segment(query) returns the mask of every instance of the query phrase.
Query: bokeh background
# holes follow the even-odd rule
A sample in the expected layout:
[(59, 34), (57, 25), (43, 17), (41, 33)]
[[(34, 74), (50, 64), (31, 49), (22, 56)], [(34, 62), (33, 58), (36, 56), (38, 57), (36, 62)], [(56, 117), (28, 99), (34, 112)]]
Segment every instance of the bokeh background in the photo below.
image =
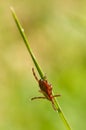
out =
[(54, 92), (62, 95), (58, 100), (62, 109), (66, 116), (66, 117), (72, 128), (72, 130), (77, 130), (86, 129), (86, 1), (84, 0), (81, 1), (79, 0), (23, 0), (25, 1), (17, 0), (18, 1), (11, 0), (1, 0), (0, 3), (0, 130), (65, 130), (65, 127), (61, 119), (57, 113), (52, 109), (51, 103), (46, 100), (32, 101), (29, 99), (32, 97), (42, 95), (38, 92), (39, 88), (34, 78), (31, 70), (34, 65), (16, 26), (10, 11), (9, 7), (13, 6), (29, 40), (32, 49), (42, 69), (46, 75), (48, 79), (53, 86)]

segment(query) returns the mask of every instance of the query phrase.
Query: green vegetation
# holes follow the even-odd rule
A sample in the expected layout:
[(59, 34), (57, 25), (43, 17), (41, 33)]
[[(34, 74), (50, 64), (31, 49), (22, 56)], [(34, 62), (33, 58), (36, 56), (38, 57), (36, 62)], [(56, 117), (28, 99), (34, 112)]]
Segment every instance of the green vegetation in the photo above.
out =
[[(34, 55), (33, 54), (29, 44), (29, 41), (28, 41), (26, 36), (24, 32), (24, 30), (21, 25), (19, 21), (13, 8), (14, 7), (11, 7), (11, 11), (16, 24), (21, 35), (23, 39), (27, 49), (29, 53), (36, 68), (38, 72), (41, 79), (45, 80), (45, 76), (41, 70), (41, 69), (38, 63), (37, 62), (37, 61)], [(55, 98), (54, 99), (54, 103), (57, 110), (57, 111), (61, 117), (61, 118), (65, 125), (68, 130), (71, 130), (70, 126), (63, 113), (60, 106), (59, 105)], [(54, 93), (53, 94), (54, 96)]]
[(8, 1), (2, 1), (0, 8), (0, 51), (0, 107), (0, 129), (3, 130), (15, 129), (20, 130), (25, 130), (29, 129), (34, 130), (41, 130), (45, 129), (54, 130), (64, 130), (65, 128), (56, 112), (53, 111), (50, 102), (44, 100), (40, 101), (35, 101), (33, 104), (30, 100), (31, 97), (40, 95), (38, 91), (38, 87), (34, 79), (31, 69), (33, 66), (32, 61), (27, 52), (22, 39), (19, 34), (18, 30), (17, 30), (9, 9), (9, 5), (13, 5), (24, 28), (26, 33), (29, 38), (30, 44), (37, 59), (44, 71), (50, 82), (52, 83), (55, 93), (60, 93), (62, 96), (58, 99), (63, 110), (67, 118), (70, 123), (73, 130), (77, 130), (86, 129), (85, 120), (86, 122), (86, 34), (86, 18), (85, 20), (86, 14), (86, 6), (85, 1), (69, 1), (71, 2), (60, 0), (62, 1), (44, 1), (46, 0), (41, 1), (37, 0), (34, 2), (33, 0), (25, 1), (19, 1), (14, 3), (12, 0), (10, 0), (10, 4)]

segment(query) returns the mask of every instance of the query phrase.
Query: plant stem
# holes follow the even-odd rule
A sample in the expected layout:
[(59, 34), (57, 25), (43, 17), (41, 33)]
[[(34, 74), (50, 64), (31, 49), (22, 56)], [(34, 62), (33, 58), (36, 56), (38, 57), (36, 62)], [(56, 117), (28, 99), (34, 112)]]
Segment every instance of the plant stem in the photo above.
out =
[(58, 102), (57, 102), (55, 98), (54, 99), (55, 106), (57, 109), (57, 111), (59, 114), (67, 129), (67, 130), (71, 130), (71, 128), (69, 124), (64, 115), (63, 111), (62, 111), (60, 106)]
[(29, 53), (38, 71), (41, 78), (44, 79), (44, 76), (38, 63), (37, 62), (37, 61), (33, 53), (32, 52), (32, 51), (29, 45), (29, 42), (25, 34), (24, 30), (21, 25), (17, 17), (13, 8), (12, 7), (10, 8), (14, 19), (20, 33), (23, 39)]
[[(31, 49), (29, 45), (29, 42), (25, 34), (24, 30), (21, 25), (19, 21), (13, 8), (12, 7), (10, 8), (14, 19), (20, 33), (23, 39), (29, 53), (32, 59), (39, 74), (42, 79), (44, 79), (45, 78), (41, 69), (38, 63), (37, 62), (37, 61), (34, 55), (33, 54)], [(58, 112), (61, 118), (64, 123), (67, 130), (71, 130), (70, 126), (64, 115), (58, 102), (57, 102), (55, 98), (54, 99), (55, 107), (57, 108), (57, 112)]]

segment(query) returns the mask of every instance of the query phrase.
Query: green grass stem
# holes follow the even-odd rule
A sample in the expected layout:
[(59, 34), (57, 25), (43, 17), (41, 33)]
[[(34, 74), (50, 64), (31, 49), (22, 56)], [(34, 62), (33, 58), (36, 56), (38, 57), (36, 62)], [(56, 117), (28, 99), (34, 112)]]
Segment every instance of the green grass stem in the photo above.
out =
[(33, 53), (32, 52), (32, 51), (29, 45), (29, 42), (25, 34), (24, 30), (21, 25), (17, 17), (13, 8), (11, 6), (11, 11), (16, 24), (21, 35), (23, 39), (29, 53), (36, 67), (36, 69), (37, 69), (39, 74), (42, 79), (44, 79), (44, 76), (38, 63), (37, 62), (37, 61)]
[[(34, 55), (35, 54), (33, 54), (29, 44), (29, 42), (25, 34), (24, 30), (21, 25), (15, 12), (13, 8), (12, 7), (10, 8), (14, 19), (20, 33), (23, 39), (29, 53), (32, 59), (39, 74), (42, 79), (44, 79), (45, 76), (44, 75)], [(55, 106), (57, 110), (57, 111), (59, 114), (62, 120), (62, 123), (63, 121), (67, 130), (71, 130), (71, 128), (63, 113), (59, 104), (55, 98), (54, 99)]]

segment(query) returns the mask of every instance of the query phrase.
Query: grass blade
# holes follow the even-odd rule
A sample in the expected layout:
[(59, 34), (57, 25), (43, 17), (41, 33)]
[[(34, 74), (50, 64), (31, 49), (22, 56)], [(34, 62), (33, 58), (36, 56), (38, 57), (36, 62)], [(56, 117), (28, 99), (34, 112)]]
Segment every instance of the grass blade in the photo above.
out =
[[(37, 62), (36, 58), (35, 58), (34, 54), (33, 54), (29, 44), (29, 42), (25, 34), (24, 30), (21, 25), (19, 21), (13, 8), (12, 7), (10, 8), (14, 19), (20, 33), (23, 39), (29, 53), (32, 59), (39, 74), (42, 79), (44, 79), (45, 76), (44, 76), (42, 71), (38, 63)], [(57, 112), (58, 112), (62, 120), (62, 123), (63, 121), (67, 130), (71, 130), (71, 128), (63, 113), (59, 104), (55, 98), (54, 99), (55, 107), (57, 108)], [(53, 93), (53, 95), (54, 95), (54, 94)]]
[(17, 17), (13, 8), (12, 7), (10, 8), (14, 19), (20, 33), (23, 39), (29, 53), (36, 67), (36, 69), (37, 69), (39, 74), (42, 79), (44, 78), (43, 74), (39, 65), (37, 62), (37, 61), (33, 53), (32, 52), (32, 51), (29, 45), (29, 41), (28, 41), (23, 28), (22, 27)]

